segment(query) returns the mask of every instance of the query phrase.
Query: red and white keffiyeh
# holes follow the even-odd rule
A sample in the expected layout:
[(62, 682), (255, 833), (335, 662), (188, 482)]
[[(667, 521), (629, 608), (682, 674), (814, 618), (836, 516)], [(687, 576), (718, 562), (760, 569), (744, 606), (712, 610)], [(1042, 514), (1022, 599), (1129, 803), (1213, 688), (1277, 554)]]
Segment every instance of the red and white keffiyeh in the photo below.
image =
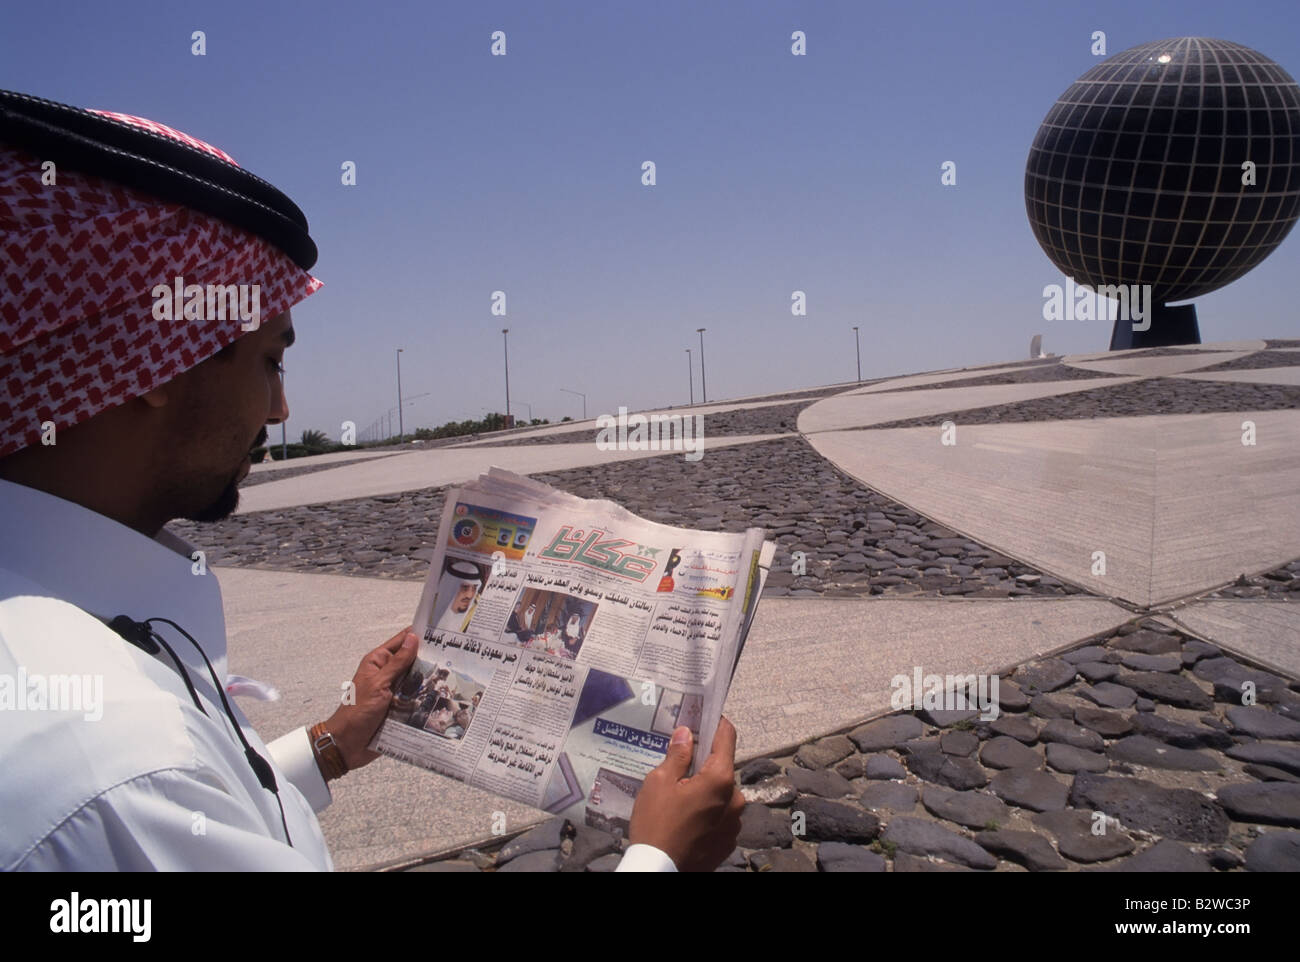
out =
[[(41, 158), (0, 144), (0, 458), (40, 441), (43, 421), (64, 429), (145, 393), (202, 362), (245, 333), (238, 318), (154, 320), (154, 287), (182, 277), (186, 285), (258, 284), (261, 317), (268, 320), (314, 293), (323, 285), (267, 241), (213, 217), (98, 177), (59, 168), (54, 185), (42, 184)], [(127, 115), (104, 115), (169, 136), (233, 163), (225, 152), (164, 125)]]

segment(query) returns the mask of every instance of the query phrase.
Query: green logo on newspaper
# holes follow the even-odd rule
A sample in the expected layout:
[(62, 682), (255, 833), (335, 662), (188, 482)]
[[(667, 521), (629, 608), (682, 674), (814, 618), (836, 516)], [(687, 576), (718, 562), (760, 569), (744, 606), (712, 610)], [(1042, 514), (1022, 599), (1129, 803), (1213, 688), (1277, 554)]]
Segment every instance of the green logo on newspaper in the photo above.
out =
[(602, 540), (607, 533), (595, 528), (589, 533), (566, 524), (561, 527), (553, 541), (539, 552), (539, 557), (573, 563), (608, 572), (616, 576), (642, 583), (656, 569), (657, 563), (653, 558), (621, 550), (630, 546), (644, 552), (644, 547), (623, 539)]

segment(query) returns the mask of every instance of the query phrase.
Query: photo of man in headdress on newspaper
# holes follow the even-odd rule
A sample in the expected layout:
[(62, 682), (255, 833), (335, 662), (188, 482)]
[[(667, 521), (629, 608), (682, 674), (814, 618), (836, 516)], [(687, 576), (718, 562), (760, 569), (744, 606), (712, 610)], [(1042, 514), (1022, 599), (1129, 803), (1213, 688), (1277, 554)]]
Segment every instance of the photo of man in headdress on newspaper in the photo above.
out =
[(490, 565), (483, 565), (467, 561), (448, 558), (445, 562), (437, 593), (431, 626), (433, 631), (464, 633), (473, 617), (479, 597), (487, 581)]

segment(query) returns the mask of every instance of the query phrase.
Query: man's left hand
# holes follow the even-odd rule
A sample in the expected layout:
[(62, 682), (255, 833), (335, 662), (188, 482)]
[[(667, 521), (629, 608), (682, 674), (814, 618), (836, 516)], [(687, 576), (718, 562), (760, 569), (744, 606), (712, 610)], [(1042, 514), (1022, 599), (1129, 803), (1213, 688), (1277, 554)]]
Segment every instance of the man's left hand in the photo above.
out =
[(391, 704), (394, 683), (414, 662), (418, 647), (418, 639), (409, 626), (369, 653), (362, 660), (352, 682), (355, 704), (343, 704), (325, 723), (342, 753), (349, 770), (360, 768), (379, 757), (378, 753), (366, 749), (380, 726)]

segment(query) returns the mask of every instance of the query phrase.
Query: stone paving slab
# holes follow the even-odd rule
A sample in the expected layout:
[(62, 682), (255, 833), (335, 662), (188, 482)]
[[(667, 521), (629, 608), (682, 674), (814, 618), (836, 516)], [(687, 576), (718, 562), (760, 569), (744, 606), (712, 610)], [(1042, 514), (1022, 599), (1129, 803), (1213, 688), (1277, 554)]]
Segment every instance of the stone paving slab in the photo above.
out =
[(1181, 373), (1216, 364), (1234, 360), (1245, 355), (1241, 353), (1213, 353), (1190, 352), (1185, 356), (1135, 357), (1107, 360), (1077, 361), (1066, 359), (1065, 365), (1085, 370), (1125, 375), (1154, 376), (1164, 376)]
[(730, 399), (726, 403), (736, 403), (765, 400), (789, 400), (799, 398), (806, 398), (811, 399), (829, 394), (838, 393), (880, 381), (885, 378), (870, 378), (859, 381), (850, 381), (834, 383), (815, 387), (796, 389), (778, 394), (769, 393), (760, 395), (746, 396)]
[[(688, 409), (683, 409), (684, 425), (691, 425), (691, 435), (715, 439), (734, 436), (752, 436), (766, 434), (790, 434), (795, 431), (799, 413), (817, 400), (814, 396), (800, 399), (781, 401), (769, 404), (736, 407), (699, 416), (699, 421), (690, 420), (693, 416)], [(499, 447), (549, 444), (578, 443), (595, 444), (600, 438), (602, 431), (589, 426), (579, 430), (520, 439), (502, 438), (495, 442)], [(660, 436), (667, 436), (665, 429), (660, 427)]]
[(1198, 351), (1249, 351), (1262, 350), (1269, 346), (1263, 339), (1246, 339), (1236, 341), (1214, 342), (1190, 345), (1171, 345), (1181, 350)]
[[(1151, 602), (1197, 593), (1242, 574), (1269, 569), (1300, 555), (1300, 411), (1282, 411), (1153, 418), (1156, 456), (1152, 539)], [(1260, 435), (1254, 447), (1241, 445), (1242, 421), (1253, 420)]]
[(466, 440), (462, 438), (448, 439), (450, 445), (456, 447), (489, 446), (503, 442), (540, 437), (544, 437), (559, 433), (567, 433), (580, 429), (595, 430), (596, 418), (589, 418), (553, 423), (549, 425), (523, 430), (505, 430), (492, 432), (487, 436), (480, 436), (475, 440)]
[(1022, 370), (1019, 365), (1009, 366), (1005, 365), (978, 369), (974, 368), (966, 368), (949, 371), (914, 375), (888, 379), (859, 390), (846, 392), (851, 395), (857, 395), (897, 390), (902, 388), (943, 383), (952, 380), (958, 380), (968, 377), (988, 376)]
[(1300, 605), (1287, 602), (1256, 600), (1201, 600), (1172, 612), (1178, 623), (1221, 646), (1260, 664), (1293, 678), (1300, 677)]
[[(808, 438), (818, 451), (859, 481), (982, 543), (1108, 597), (1121, 597), (1144, 606), (1204, 591), (1247, 573), (1272, 567), (1295, 558), (1300, 541), (1300, 412), (1274, 411), (1249, 414), (1215, 414), (962, 426), (956, 445), (943, 446), (935, 429), (917, 428), (821, 433)], [(1248, 416), (1257, 423), (1257, 446), (1241, 446), (1241, 421)], [(1106, 576), (1092, 575), (1092, 551), (1106, 552)]]
[(885, 423), (902, 419), (1025, 401), (1129, 383), (1137, 379), (1099, 378), (1082, 380), (970, 387), (953, 387), (928, 390), (837, 395), (818, 402), (803, 411), (798, 420), (798, 430), (805, 435)]
[[(363, 462), (281, 481), (258, 485), (241, 493), (239, 514), (301, 505), (323, 503), (461, 483), (474, 479), (494, 465), (523, 474), (650, 457), (685, 457), (682, 451), (600, 451), (592, 443), (502, 447), (488, 447), (421, 450), (397, 458)], [(775, 435), (704, 438), (704, 452), (712, 448), (771, 440)]]
[[(330, 466), (375, 458), (383, 458), (398, 454), (414, 453), (396, 445), (388, 447), (371, 448), (328, 453), (251, 465), (250, 474), (275, 473), (286, 470), (307, 467)], [(268, 441), (266, 447), (278, 450), (280, 446), (277, 442)]]
[(1296, 385), (1300, 385), (1300, 366), (1282, 366), (1249, 370), (1235, 370), (1185, 374), (1177, 375), (1178, 379), (1191, 380)]
[[(525, 431), (496, 433), (493, 437), (460, 443), (455, 447), (464, 448), (499, 444), (503, 441), (517, 441), (546, 436), (555, 433), (567, 433), (586, 428), (594, 432), (597, 428), (595, 417), (582, 421), (563, 422)], [(652, 415), (708, 415), (737, 410), (749, 410), (791, 403), (786, 399), (744, 402), (729, 402), (691, 405), (634, 412), (648, 417)], [(616, 418), (617, 411), (607, 412)]]
[[(291, 459), (286, 467), (279, 467), (275, 470), (253, 471), (239, 484), (241, 490), (262, 484), (275, 482), (298, 476), (332, 470), (338, 467), (339, 463), (316, 463), (316, 457)], [(375, 454), (372, 458), (353, 459), (353, 461), (371, 461), (413, 452), (406, 450), (394, 449), (386, 453)]]
[(1057, 382), (1075, 380), (1094, 379), (1098, 378), (1098, 372), (1084, 370), (1060, 364), (1039, 364), (986, 375), (975, 372), (968, 378), (898, 388), (894, 390), (903, 391), (931, 390), (939, 388), (971, 387), (993, 385)]
[(1138, 348), (1124, 350), (1062, 355), (1058, 359), (1061, 363), (1072, 364), (1079, 361), (1112, 360), (1121, 359), (1138, 356), (1145, 356), (1150, 349)]

